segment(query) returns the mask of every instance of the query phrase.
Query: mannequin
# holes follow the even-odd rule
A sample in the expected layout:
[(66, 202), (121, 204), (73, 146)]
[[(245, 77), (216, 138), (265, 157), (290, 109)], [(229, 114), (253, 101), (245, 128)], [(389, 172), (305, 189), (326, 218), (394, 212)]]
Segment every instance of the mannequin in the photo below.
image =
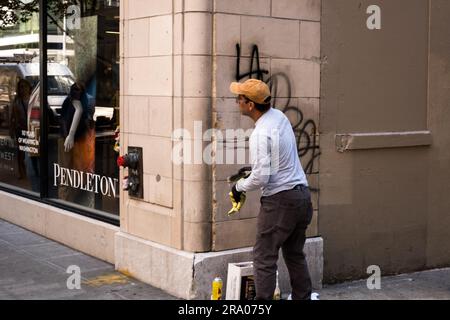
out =
[[(95, 169), (95, 129), (90, 125), (89, 114), (88, 99), (83, 85), (79, 83), (74, 83), (71, 88), (69, 95), (63, 103), (61, 113), (61, 138), (59, 141), (59, 155), (58, 164), (63, 167), (86, 173), (94, 173)], [(82, 190), (59, 185), (58, 194), (59, 199), (83, 205), (89, 207), (94, 207), (94, 195)]]
[(64, 151), (66, 152), (70, 152), (74, 145), (75, 140), (75, 136), (77, 129), (79, 123), (83, 112), (83, 107), (80, 100), (74, 100), (76, 99), (72, 100), (72, 104), (75, 109), (75, 111), (69, 133), (66, 138), (64, 144)]
[(76, 83), (71, 86), (69, 95), (63, 103), (61, 113), (61, 134), (64, 139), (64, 152), (70, 152), (74, 146), (75, 140), (84, 134), (85, 127), (83, 125), (80, 121), (84, 114), (85, 109), (81, 102), (82, 95), (84, 94), (84, 87), (81, 83)]

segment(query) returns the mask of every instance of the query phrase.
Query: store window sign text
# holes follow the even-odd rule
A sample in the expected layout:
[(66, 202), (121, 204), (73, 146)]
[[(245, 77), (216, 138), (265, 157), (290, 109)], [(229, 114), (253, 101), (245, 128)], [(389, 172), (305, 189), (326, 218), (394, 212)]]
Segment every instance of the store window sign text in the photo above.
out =
[[(12, 148), (14, 148), (14, 145), (11, 139), (5, 138), (0, 138), (0, 146), (2, 149), (0, 152), (0, 160), (8, 161), (13, 161), (15, 158), (15, 154)], [(1, 169), (10, 169), (10, 167), (1, 167)], [(10, 148), (10, 150), (7, 149)], [(9, 151), (4, 151), (7, 150)]]
[(39, 152), (39, 140), (37, 140), (36, 133), (33, 131), (27, 131), (23, 130), (22, 133), (22, 137), (18, 137), (19, 150), (22, 151), (27, 152), (33, 155), (37, 155)]
[(54, 163), (53, 165), (54, 169), (54, 186), (56, 187), (60, 185), (62, 186), (66, 186), (98, 194), (100, 193), (105, 196), (116, 198), (118, 197), (118, 179), (99, 175), (94, 173), (84, 172), (68, 168), (62, 167), (58, 164)]
[(10, 152), (6, 152), (0, 151), (0, 159), (2, 160), (9, 161), (13, 161), (15, 157), (14, 153)]

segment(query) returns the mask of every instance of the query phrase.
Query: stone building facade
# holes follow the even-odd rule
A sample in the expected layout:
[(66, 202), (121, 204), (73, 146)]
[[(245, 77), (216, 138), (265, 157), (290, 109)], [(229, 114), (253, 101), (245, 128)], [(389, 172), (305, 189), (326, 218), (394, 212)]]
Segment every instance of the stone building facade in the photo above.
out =
[[(123, 189), (115, 200), (95, 197), (95, 208), (105, 211), (100, 215), (85, 207), (64, 205), (51, 199), (53, 190), (32, 195), (10, 184), (0, 166), (0, 217), (111, 263), (120, 271), (163, 289), (181, 298), (209, 299), (211, 281), (217, 274), (226, 280), (228, 263), (250, 261), (259, 207), (259, 192), (250, 193), (242, 211), (231, 218), (226, 214), (230, 207), (227, 177), (248, 164), (248, 140), (227, 135), (233, 129), (249, 133), (254, 123), (239, 114), (233, 95), (228, 90), (230, 83), (252, 77), (266, 81), (272, 89), (274, 106), (284, 112), (290, 120), (297, 138), (299, 155), (312, 190), (314, 213), (305, 249), (315, 289), (321, 288), (322, 282), (333, 282), (367, 277), (367, 266), (378, 265), (384, 275), (450, 265), (448, 235), (450, 202), (446, 196), (450, 171), (447, 147), (450, 127), (447, 118), (450, 52), (448, 17), (450, 6), (447, 0), (348, 0), (341, 2), (329, 0), (129, 0), (104, 2), (96, 17), (84, 16), (81, 24), (119, 38), (98, 44), (98, 52), (109, 52), (117, 45), (117, 54), (108, 58), (113, 64), (97, 63), (97, 77), (112, 77), (117, 66), (119, 80), (98, 89), (106, 102), (110, 86), (118, 86), (116, 97), (109, 102), (115, 107), (120, 125), (120, 154), (127, 154), (133, 147), (142, 148), (142, 198), (133, 197)], [(102, 151), (100, 175), (116, 175), (121, 184), (129, 173), (129, 169), (110, 168), (110, 161), (116, 157), (102, 139), (95, 148)], [(77, 48), (77, 42), (67, 38), (68, 61), (86, 73), (81, 63), (75, 64), (70, 55), (79, 55), (88, 60), (93, 53)], [(280, 259), (281, 292), (290, 292), (286, 269)], [(99, 21), (115, 21), (119, 29), (101, 29)], [(89, 30), (82, 29), (73, 39), (89, 38)], [(55, 61), (61, 58), (59, 50), (47, 51)], [(97, 138), (111, 137), (113, 131), (97, 132)], [(57, 37), (50, 38), (56, 42), (63, 40), (62, 32), (53, 30)], [(1, 33), (0, 54), (5, 40), (9, 34)], [(0, 146), (1, 151), (10, 146), (9, 142)]]

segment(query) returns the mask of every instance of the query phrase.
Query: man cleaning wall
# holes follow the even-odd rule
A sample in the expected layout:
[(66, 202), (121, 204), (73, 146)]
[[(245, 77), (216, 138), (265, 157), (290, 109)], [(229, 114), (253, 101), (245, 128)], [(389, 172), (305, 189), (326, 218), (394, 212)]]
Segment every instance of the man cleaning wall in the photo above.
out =
[(270, 88), (263, 81), (251, 79), (241, 83), (232, 83), (230, 87), (231, 92), (237, 95), (237, 101), (241, 113), (251, 118), (255, 123), (255, 128), (250, 138), (250, 147), (251, 173), (245, 178), (240, 179), (231, 189), (230, 198), (233, 206), (228, 215), (237, 214), (246, 200), (246, 192), (262, 188), (261, 207), (257, 223), (257, 232), (256, 241), (253, 253), (254, 263), (254, 270), (257, 300), (272, 300), (276, 284), (276, 277), (278, 253), (281, 247), (289, 273), (292, 289), (292, 300), (306, 300), (311, 299), (312, 285), (303, 249), (306, 238), (306, 230), (311, 221), (313, 212), (310, 193), (306, 177), (298, 156), (295, 136), (291, 125), (287, 117), (280, 111), (270, 106), (271, 100)]

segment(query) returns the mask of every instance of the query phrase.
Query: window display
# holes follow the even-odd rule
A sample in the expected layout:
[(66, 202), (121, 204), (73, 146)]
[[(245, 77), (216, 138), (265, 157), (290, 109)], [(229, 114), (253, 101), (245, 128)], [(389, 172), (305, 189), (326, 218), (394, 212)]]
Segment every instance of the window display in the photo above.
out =
[(15, 19), (18, 15), (8, 14), (4, 6), (0, 18), (0, 158), (0, 183), (8, 186), (15, 187), (38, 194), (40, 190), (39, 179), (39, 155), (40, 151), (39, 134), (39, 126), (33, 126), (33, 117), (31, 105), (36, 96), (40, 96), (38, 85), (40, 73), (39, 52), (39, 16), (38, 12), (31, 12), (26, 23)]
[[(42, 196), (40, 171), (48, 172), (45, 196), (48, 200), (107, 216), (119, 218), (119, 171), (116, 162), (118, 156), (119, 106), (119, 1), (65, 0), (48, 0), (46, 8), (39, 8), (38, 1), (30, 1), (26, 4), (16, 0), (6, 15), (2, 10), (0, 17), (0, 182), (5, 188), (14, 187)], [(39, 31), (39, 11), (45, 12), (47, 19), (47, 73), (44, 78), (40, 73)], [(42, 107), (40, 91), (42, 80), (47, 84), (46, 97), (47, 101), (45, 141), (41, 141)], [(39, 158), (44, 151), (48, 159), (43, 168)]]
[[(47, 54), (49, 62), (57, 64), (64, 68), (68, 69), (68, 73), (73, 74), (73, 81), (66, 81), (63, 88), (58, 81), (48, 82), (48, 92), (55, 95), (62, 89), (68, 91), (61, 100), (54, 100), (54, 104), (48, 101), (59, 126), (58, 130), (49, 131), (48, 144), (49, 176), (48, 195), (52, 198), (89, 209), (99, 210), (118, 215), (119, 201), (119, 172), (116, 162), (118, 154), (114, 149), (115, 142), (115, 132), (119, 123), (119, 51), (119, 9), (117, 1), (53, 1), (48, 10), (50, 16), (48, 34), (61, 39), (60, 50), (48, 49)], [(61, 10), (67, 14), (61, 14)]]

